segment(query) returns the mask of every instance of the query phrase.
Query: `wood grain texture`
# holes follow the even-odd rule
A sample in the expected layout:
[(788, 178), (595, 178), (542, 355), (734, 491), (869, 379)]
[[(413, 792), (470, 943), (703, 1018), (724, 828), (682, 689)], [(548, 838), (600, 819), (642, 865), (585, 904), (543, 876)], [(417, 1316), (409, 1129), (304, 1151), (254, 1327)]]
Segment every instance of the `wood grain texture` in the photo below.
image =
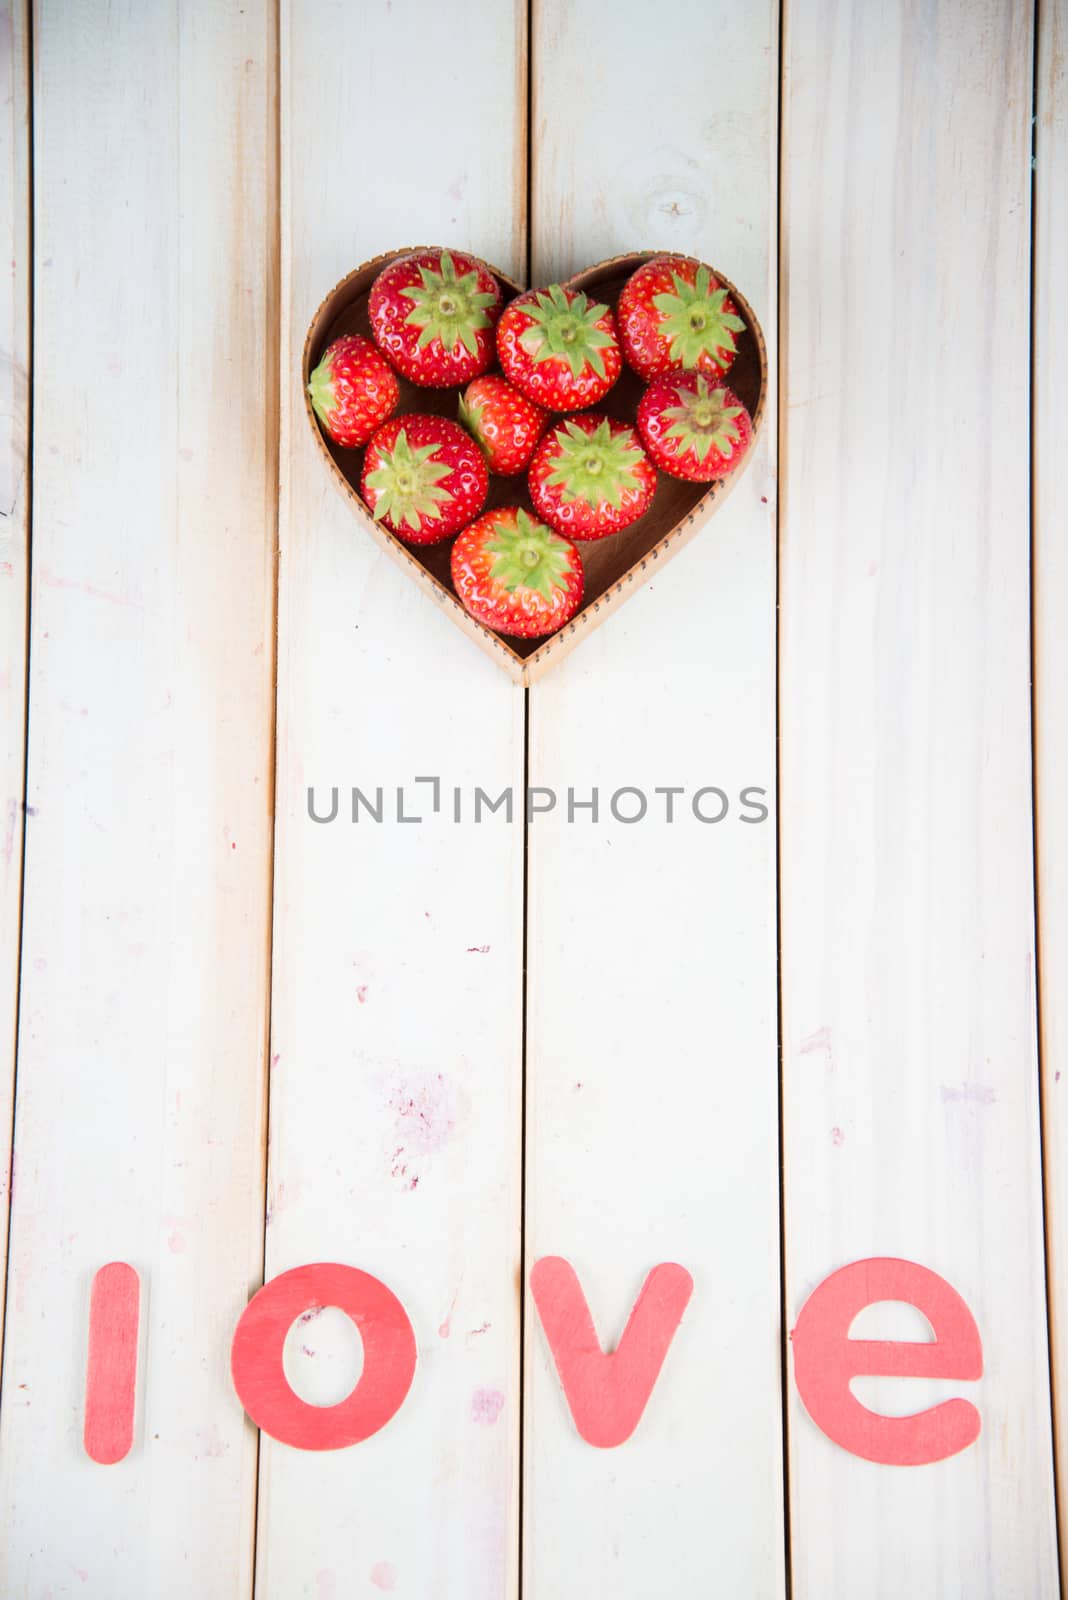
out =
[[(429, 242), (468, 248), (514, 274), (522, 273), (522, 82), (523, 10), (464, 1), (434, 10), (406, 0), (369, 9), (302, 1), (284, 6), (281, 26), (283, 189), (282, 475), (279, 652), (279, 741), (267, 1279), (306, 1261), (335, 1261), (376, 1274), (399, 1297), (414, 1325), (420, 1355), (412, 1391), (388, 1428), (350, 1449), (307, 1454), (262, 1438), (257, 1591), (260, 1600), (396, 1592), (469, 1600), (501, 1600), (515, 1593), (518, 1473), (518, 1320), (522, 832), (499, 815), (472, 822), (473, 789), (522, 788), (523, 695), (376, 546), (337, 495), (314, 446), (299, 388), (302, 341), (320, 298), (349, 270), (387, 248)], [(383, 791), (383, 822), (349, 820), (351, 786)], [(330, 789), (339, 788), (339, 820), (317, 825), (307, 814), (309, 785), (329, 812)], [(403, 136), (381, 110), (384, 85), (404, 99)], [(397, 788), (422, 823), (397, 822)], [(440, 779), (440, 810), (434, 813), (432, 787), (416, 777)], [(453, 789), (462, 790), (462, 822), (453, 822)]]
[[(774, 427), (770, 429), (729, 500), (679, 556), (531, 691), (531, 783), (557, 791), (557, 809), (530, 829), (527, 1259), (565, 1254), (577, 1270), (604, 1348), (614, 1348), (648, 1271), (660, 1261), (678, 1261), (694, 1276), (694, 1293), (634, 1437), (612, 1451), (593, 1450), (578, 1437), (528, 1296), (524, 1591), (529, 1600), (584, 1593), (632, 1600), (667, 1593), (772, 1597), (783, 1594), (774, 869), (774, 822), (741, 822), (738, 792), (757, 785), (774, 811)], [(577, 7), (545, 0), (535, 8), (533, 280), (543, 283), (627, 248), (675, 248), (715, 262), (748, 296), (769, 337), (774, 331), (777, 7), (684, 4), (673, 12), (673, 36), (687, 40), (687, 65), (648, 44), (648, 7), (594, 0)], [(721, 824), (701, 824), (691, 810), (694, 792), (712, 784), (728, 791), (731, 812)], [(645, 791), (647, 817), (631, 825), (612, 818), (610, 798), (624, 784)], [(601, 817), (567, 812), (569, 786), (581, 802), (600, 789)], [(685, 788), (669, 825), (661, 785)]]
[[(783, 125), (785, 324), (781, 634), (782, 1019), (785, 1084), (787, 1294), (791, 1323), (816, 1283), (850, 1261), (879, 1254), (912, 1259), (944, 1276), (972, 1309), (982, 1336), (986, 1373), (978, 1385), (858, 1381), (857, 1398), (879, 1411), (907, 1413), (959, 1392), (980, 1406), (983, 1430), (974, 1447), (940, 1465), (889, 1470), (844, 1453), (817, 1431), (793, 1397), (789, 1422), (792, 1550), (795, 1600), (1056, 1594), (1036, 1058), (1030, 793), (1028, 395), (1031, 8), (989, 0), (844, 7), (819, 1), (787, 8)], [(856, 1337), (920, 1337), (886, 1309), (867, 1313)]]
[(1068, 3), (1050, 0), (1039, 8), (1034, 242), (1034, 312), (1033, 565), (1035, 756), (1040, 1028), (1045, 1136), (1045, 1161), (1057, 1460), (1062, 1540), (1068, 1523), (1068, 1236), (1068, 1002), (1064, 979), (1068, 970), (1068, 730), (1063, 705), (1068, 676), (1068, 464), (1063, 443), (1068, 429), (1068, 317), (1064, 304), (1064, 263), (1068, 256)]
[[(269, 857), (275, 451), (274, 364), (267, 338), (272, 291), (274, 29), (268, 5), (44, 3), (35, 6), (35, 473), (28, 841), (11, 1267), (0, 1455), (0, 1589), (6, 1594), (233, 1596), (251, 1593), (255, 1441), (227, 1381), (228, 1338), (261, 1263)], [(113, 1257), (127, 1258), (142, 1278), (145, 1337), (134, 1448), (122, 1463), (102, 1469), (82, 1451), (86, 1339), (92, 1274)]]
[[(0, 7), (0, 261), (11, 265), (0, 274), (0, 1241), (6, 1241), (10, 1190), (10, 1135), (16, 1049), (22, 861), (25, 740), (25, 693), (27, 668), (29, 380), (30, 344), (30, 105), (28, 15), (26, 0), (2, 0)], [(2, 1325), (7, 1251), (0, 1248), (0, 1321)]]

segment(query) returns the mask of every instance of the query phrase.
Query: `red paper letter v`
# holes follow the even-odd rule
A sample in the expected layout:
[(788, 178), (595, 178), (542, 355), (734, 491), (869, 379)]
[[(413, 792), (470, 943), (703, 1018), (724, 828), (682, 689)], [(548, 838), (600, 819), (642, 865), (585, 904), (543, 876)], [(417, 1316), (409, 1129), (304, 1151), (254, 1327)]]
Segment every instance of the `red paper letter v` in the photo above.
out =
[(663, 1262), (650, 1272), (633, 1308), (616, 1351), (606, 1354), (601, 1348), (584, 1292), (570, 1263), (561, 1257), (545, 1257), (535, 1262), (530, 1275), (531, 1291), (577, 1430), (586, 1443), (604, 1448), (620, 1445), (630, 1437), (638, 1425), (693, 1290), (693, 1279), (682, 1266)]

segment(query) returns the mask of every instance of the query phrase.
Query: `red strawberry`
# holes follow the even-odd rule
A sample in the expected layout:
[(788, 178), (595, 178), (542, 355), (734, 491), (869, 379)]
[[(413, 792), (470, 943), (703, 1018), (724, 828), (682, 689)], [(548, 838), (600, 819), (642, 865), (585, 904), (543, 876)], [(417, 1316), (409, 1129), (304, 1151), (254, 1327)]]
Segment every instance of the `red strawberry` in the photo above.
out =
[(657, 484), (657, 473), (646, 455), (633, 428), (597, 413), (584, 413), (563, 420), (552, 429), (537, 448), (527, 482), (536, 511), (558, 532), (576, 540), (597, 539), (612, 534), (636, 521), (649, 507)]
[(662, 377), (648, 386), (639, 405), (637, 420), (642, 440), (657, 466), (674, 477), (703, 482), (724, 478), (738, 466), (752, 439), (752, 426), (748, 411), (729, 387), (713, 387), (705, 377), (692, 373), (680, 373)]
[(308, 383), (308, 393), (314, 410), (330, 438), (341, 446), (358, 447), (389, 417), (398, 403), (399, 387), (393, 370), (369, 339), (352, 334), (333, 341), (323, 354)]
[(732, 364), (736, 351), (735, 335), (746, 327), (728, 293), (706, 266), (690, 258), (666, 254), (647, 261), (630, 276), (620, 295), (617, 308), (620, 338), (627, 361), (646, 381), (669, 371), (695, 370), (721, 378)]
[(471, 433), (483, 451), (491, 472), (505, 476), (517, 475), (526, 467), (548, 420), (548, 412), (528, 399), (501, 376), (491, 374), (477, 378), (471, 383), (459, 402), (459, 420)]
[(458, 537), (451, 552), (451, 568), (454, 585), (461, 602), (471, 614), (497, 632), (520, 637), (537, 637), (554, 632), (577, 611), (583, 595), (583, 570), (577, 548), (519, 508), (509, 507), (485, 513)]
[(472, 256), (435, 248), (400, 258), (383, 269), (372, 284), (369, 300), (369, 313), (374, 340), (402, 374), (417, 386), (446, 387), (462, 384), (489, 368), (494, 356), (494, 330), (500, 310), (501, 288), (485, 263)]
[(546, 290), (531, 290), (512, 301), (502, 314), (497, 331), (497, 345), (500, 362), (507, 377), (530, 399), (554, 411), (578, 410), (599, 402), (617, 379), (622, 367), (614, 317), (607, 305), (591, 302), (584, 293), (555, 285)]
[(467, 433), (456, 422), (433, 415), (407, 414), (388, 421), (372, 438), (366, 450), (360, 491), (376, 519), (409, 544), (433, 544), (449, 536), (478, 516), (488, 493), (488, 473), (483, 457)]

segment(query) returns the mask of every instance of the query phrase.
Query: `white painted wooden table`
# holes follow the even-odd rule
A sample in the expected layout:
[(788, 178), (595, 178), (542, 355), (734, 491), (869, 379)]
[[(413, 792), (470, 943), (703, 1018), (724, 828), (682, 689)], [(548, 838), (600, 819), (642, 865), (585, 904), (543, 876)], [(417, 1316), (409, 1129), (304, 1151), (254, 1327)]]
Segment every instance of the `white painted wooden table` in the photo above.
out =
[[(1061, 1386), (1068, 1377), (1068, 645), (1068, 330), (1062, 285), (1068, 248), (1068, 9), (1063, 0), (771, 4), (420, 0), (123, 0), (0, 1), (0, 590), (0, 1129), (11, 1129), (0, 1429), (0, 1595), (10, 1597), (500, 1600), (786, 1600), (1044, 1600), (1059, 1593), (1054, 1458), (1068, 1483)], [(299, 348), (322, 294), (377, 251), (427, 239), (464, 246), (537, 284), (629, 248), (678, 248), (715, 262), (745, 290), (768, 334), (776, 393), (759, 450), (733, 497), (678, 559), (529, 692), (516, 687), (362, 534), (314, 455), (299, 394)], [(980, 1439), (953, 1459), (914, 1469), (874, 1465), (830, 1443), (797, 1399), (788, 1334), (810, 1292), (838, 1266), (875, 1255), (922, 1262), (963, 1295), (983, 1335), (981, 1382), (860, 1378), (858, 1399), (895, 1415), (968, 1391), (983, 1417)], [(409, 1399), (386, 1429), (349, 1450), (304, 1452), (259, 1435), (229, 1383), (229, 1339), (249, 1296), (289, 1267), (348, 1262), (388, 1282), (413, 1319), (419, 1362)], [(581, 1442), (525, 1286), (532, 1262), (556, 1253), (571, 1259), (610, 1347), (650, 1267), (675, 1259), (693, 1273), (695, 1293), (635, 1437), (609, 1452)], [(113, 1258), (136, 1267), (144, 1295), (134, 1447), (117, 1466), (96, 1465), (81, 1448), (89, 1283)], [(766, 789), (767, 821), (617, 820), (606, 803), (621, 788)], [(287, 1372), (306, 1400), (336, 1402), (360, 1371), (352, 1324), (326, 1311), (290, 1338)], [(429, 794), (436, 774), (446, 802), (417, 825), (309, 821), (307, 787)], [(451, 795), (530, 784), (561, 796), (552, 814), (452, 821)], [(924, 1338), (899, 1306), (864, 1312), (864, 1338)]]

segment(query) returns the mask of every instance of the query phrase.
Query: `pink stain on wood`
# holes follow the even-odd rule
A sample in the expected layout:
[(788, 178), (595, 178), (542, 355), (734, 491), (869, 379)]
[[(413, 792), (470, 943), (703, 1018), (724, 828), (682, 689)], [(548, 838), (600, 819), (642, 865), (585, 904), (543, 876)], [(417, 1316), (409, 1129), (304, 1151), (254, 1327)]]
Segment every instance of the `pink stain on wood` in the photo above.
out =
[(10, 868), (14, 853), (15, 831), (17, 812), (17, 803), (15, 799), (11, 799), (7, 805), (2, 853), (5, 869)]
[(396, 1587), (396, 1572), (394, 1567), (391, 1563), (383, 1561), (375, 1564), (370, 1570), (370, 1582), (380, 1590), (392, 1592)]
[(448, 1311), (444, 1319), (438, 1327), (438, 1336), (445, 1340), (450, 1336), (451, 1328), (451, 1320), (456, 1304), (462, 1282), (462, 1275), (453, 1294)]
[(480, 1389), (474, 1391), (471, 1401), (471, 1420), (479, 1426), (491, 1426), (496, 1423), (505, 1405), (505, 1395), (497, 1389)]
[(141, 609), (141, 603), (124, 595), (103, 589), (91, 584), (57, 576), (46, 566), (41, 569), (40, 578), (45, 585), (52, 588), (73, 590), (120, 606)]
[(187, 1247), (187, 1242), (182, 1234), (175, 1230), (170, 1233), (167, 1240), (168, 1247), (171, 1252), (175, 1254), (184, 1253)]
[(466, 1096), (441, 1073), (433, 1073), (420, 1079), (410, 1078), (396, 1084), (389, 1097), (389, 1104), (395, 1115), (398, 1135), (403, 1137), (408, 1148), (422, 1154), (433, 1154), (440, 1150), (449, 1139), (468, 1111)]
[(825, 1052), (829, 1065), (833, 1066), (833, 1057), (831, 1031), (829, 1025), (823, 1025), (802, 1040), (799, 1053), (804, 1054), (819, 1052)]
[(133, 1440), (140, 1300), (140, 1287), (137, 1272), (126, 1262), (112, 1262), (99, 1269), (93, 1280), (90, 1303), (88, 1353), (83, 1441), (87, 1456), (101, 1464), (116, 1464), (129, 1453)]
[(336, 1577), (332, 1569), (320, 1569), (316, 1574), (316, 1582), (319, 1596), (319, 1600), (329, 1600), (336, 1594)]
[(199, 1431), (197, 1435), (198, 1447), (198, 1455), (208, 1459), (221, 1459), (229, 1452), (229, 1446), (221, 1436), (217, 1425), (213, 1424), (205, 1429)]
[(413, 1192), (418, 1186), (420, 1179), (418, 1174), (410, 1174), (405, 1148), (402, 1144), (392, 1152), (390, 1172), (391, 1176), (399, 1181), (406, 1190)]
[(987, 1105), (996, 1103), (996, 1092), (992, 1087), (976, 1084), (963, 1083), (959, 1086), (941, 1085), (941, 1098), (943, 1103), (964, 1102)]
[(357, 1002), (362, 1005), (367, 1001), (368, 985), (359, 985), (356, 990)]
[(287, 1209), (299, 1201), (301, 1190), (301, 1185), (299, 1181), (288, 1181), (282, 1180), (275, 1187), (269, 1210), (272, 1215)]
[(387, 1104), (394, 1114), (394, 1141), (390, 1148), (389, 1158), (391, 1175), (410, 1191), (415, 1191), (420, 1181), (420, 1173), (415, 1166), (439, 1153), (463, 1122), (470, 1110), (466, 1093), (443, 1073), (428, 1073), (420, 1076), (410, 1075), (396, 1079), (388, 1095)]
[(834, 1126), (831, 1130), (831, 1142), (836, 1147), (841, 1147), (845, 1140), (845, 1135), (840, 1127)]

